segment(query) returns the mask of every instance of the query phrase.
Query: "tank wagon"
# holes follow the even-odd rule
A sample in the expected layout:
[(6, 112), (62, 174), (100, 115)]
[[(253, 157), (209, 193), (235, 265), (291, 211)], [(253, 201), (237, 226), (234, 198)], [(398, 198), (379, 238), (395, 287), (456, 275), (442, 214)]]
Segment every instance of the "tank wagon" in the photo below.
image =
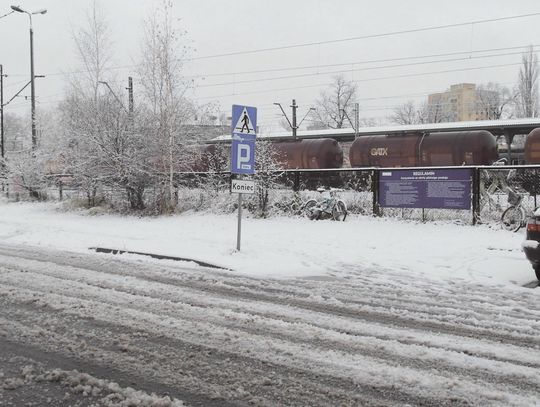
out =
[(526, 138), (524, 148), (524, 159), (527, 164), (540, 164), (540, 128), (535, 128), (530, 132)]
[(343, 150), (336, 140), (328, 138), (322, 139), (306, 139), (294, 141), (282, 141), (273, 143), (273, 147), (277, 154), (277, 158), (281, 163), (284, 169), (316, 169), (339, 168), (343, 167)]
[[(336, 140), (328, 138), (322, 139), (310, 139), (282, 141), (272, 142), (273, 148), (276, 154), (276, 160), (279, 161), (283, 169), (316, 169), (339, 168), (343, 167), (343, 150)], [(191, 156), (191, 162), (185, 164), (185, 171), (190, 171), (205, 172), (211, 170), (227, 170), (230, 162), (230, 145), (202, 145)]]
[(476, 165), (489, 165), (498, 159), (497, 146), (495, 138), (490, 132), (482, 130), (476, 131), (445, 132), (437, 133), (411, 133), (403, 135), (381, 135), (361, 137), (356, 139), (350, 147), (349, 158), (352, 167), (364, 167), (368, 166), (381, 167), (447, 166)]

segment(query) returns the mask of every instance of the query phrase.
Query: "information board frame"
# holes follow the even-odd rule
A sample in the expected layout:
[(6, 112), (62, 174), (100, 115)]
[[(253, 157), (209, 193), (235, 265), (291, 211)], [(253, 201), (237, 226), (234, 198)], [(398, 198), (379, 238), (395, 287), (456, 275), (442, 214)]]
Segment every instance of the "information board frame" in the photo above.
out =
[(378, 203), (380, 207), (403, 208), (440, 209), (470, 210), (472, 203), (472, 190), (473, 172), (470, 168), (436, 169), (389, 169), (380, 171), (378, 187)]

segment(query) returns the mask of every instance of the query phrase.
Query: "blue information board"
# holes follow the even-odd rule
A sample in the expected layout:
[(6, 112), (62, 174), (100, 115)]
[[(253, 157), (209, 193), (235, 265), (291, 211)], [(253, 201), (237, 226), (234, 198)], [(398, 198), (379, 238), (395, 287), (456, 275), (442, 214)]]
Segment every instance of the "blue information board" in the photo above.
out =
[(257, 110), (253, 107), (237, 105), (233, 105), (232, 110), (232, 127), (231, 131), (232, 135), (231, 152), (231, 173), (238, 174), (255, 174), (255, 149)]
[(379, 180), (379, 205), (383, 207), (410, 208), (469, 209), (471, 205), (471, 191), (472, 173), (470, 169), (449, 169), (395, 170), (381, 170)]

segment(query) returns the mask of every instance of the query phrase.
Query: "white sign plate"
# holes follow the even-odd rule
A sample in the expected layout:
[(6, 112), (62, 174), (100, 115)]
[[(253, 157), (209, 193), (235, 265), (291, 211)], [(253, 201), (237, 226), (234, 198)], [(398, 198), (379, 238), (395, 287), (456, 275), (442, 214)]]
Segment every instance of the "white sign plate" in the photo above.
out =
[(248, 194), (254, 194), (255, 192), (255, 181), (243, 180), (234, 180), (233, 178), (231, 186), (231, 193)]

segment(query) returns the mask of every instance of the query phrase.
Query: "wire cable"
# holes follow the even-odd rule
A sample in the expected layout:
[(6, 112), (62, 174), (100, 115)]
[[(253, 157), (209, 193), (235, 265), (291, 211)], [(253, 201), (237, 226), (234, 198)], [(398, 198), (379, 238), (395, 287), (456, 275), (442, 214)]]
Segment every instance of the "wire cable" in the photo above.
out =
[(336, 43), (385, 37), (421, 32), (444, 29), (502, 21), (539, 16), (540, 12), (535, 13), (531, 13), (518, 15), (472, 21), (460, 23), (424, 27), (413, 29), (394, 31), (385, 33), (373, 34), (330, 40), (304, 43), (281, 46), (256, 49), (218, 54), (196, 57), (187, 60), (196, 60), (234, 56), (258, 53), (281, 50), (313, 46), (317, 46)]

